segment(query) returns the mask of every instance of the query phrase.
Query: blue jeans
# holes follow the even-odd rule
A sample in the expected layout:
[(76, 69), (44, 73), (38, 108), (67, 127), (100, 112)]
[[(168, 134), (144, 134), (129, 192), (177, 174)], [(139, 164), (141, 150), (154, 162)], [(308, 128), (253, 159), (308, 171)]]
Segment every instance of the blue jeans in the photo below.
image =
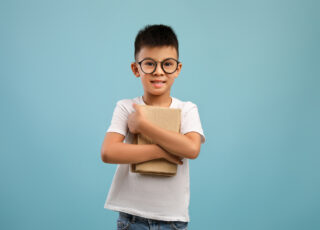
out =
[(145, 218), (129, 214), (123, 212), (119, 212), (119, 217), (117, 221), (117, 230), (187, 230), (188, 222), (176, 221), (163, 221)]

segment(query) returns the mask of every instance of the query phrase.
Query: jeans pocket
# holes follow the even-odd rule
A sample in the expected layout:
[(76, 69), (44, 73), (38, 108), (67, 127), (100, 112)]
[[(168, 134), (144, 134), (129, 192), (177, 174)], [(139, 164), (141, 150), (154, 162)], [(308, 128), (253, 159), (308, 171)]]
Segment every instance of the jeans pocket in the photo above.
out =
[(125, 230), (129, 229), (131, 223), (130, 222), (128, 219), (120, 219), (120, 217), (117, 221), (117, 230)]
[(187, 230), (188, 224), (188, 222), (176, 221), (172, 222), (171, 225), (172, 229), (177, 230)]

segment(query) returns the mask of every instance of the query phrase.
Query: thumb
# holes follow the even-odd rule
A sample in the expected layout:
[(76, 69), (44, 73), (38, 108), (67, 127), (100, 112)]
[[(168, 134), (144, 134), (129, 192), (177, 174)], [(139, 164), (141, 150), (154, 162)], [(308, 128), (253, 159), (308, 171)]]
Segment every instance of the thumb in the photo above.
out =
[(132, 104), (132, 105), (135, 110), (137, 109), (138, 105), (135, 103)]

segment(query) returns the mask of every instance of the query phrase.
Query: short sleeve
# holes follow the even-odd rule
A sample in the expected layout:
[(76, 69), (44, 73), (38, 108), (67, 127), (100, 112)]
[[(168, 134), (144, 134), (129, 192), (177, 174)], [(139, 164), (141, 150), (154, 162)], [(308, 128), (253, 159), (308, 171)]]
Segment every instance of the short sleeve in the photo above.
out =
[(183, 109), (182, 108), (181, 128), (181, 133), (184, 134), (185, 134), (189, 132), (196, 132), (200, 134), (201, 136), (201, 143), (204, 143), (205, 141), (205, 136), (202, 127), (198, 110), (197, 105), (191, 102), (187, 102)]
[(123, 101), (118, 101), (114, 110), (110, 126), (109, 127), (106, 132), (116, 132), (123, 135), (125, 137), (128, 131), (127, 121), (129, 113), (129, 112), (126, 108)]

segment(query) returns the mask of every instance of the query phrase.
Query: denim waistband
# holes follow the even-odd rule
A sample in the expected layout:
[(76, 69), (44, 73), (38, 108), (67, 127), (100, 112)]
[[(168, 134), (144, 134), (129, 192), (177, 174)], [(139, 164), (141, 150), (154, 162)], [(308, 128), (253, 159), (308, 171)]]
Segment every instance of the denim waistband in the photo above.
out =
[(120, 219), (121, 218), (127, 219), (132, 223), (133, 223), (138, 220), (144, 222), (148, 223), (148, 219), (141, 217), (129, 214), (130, 213), (119, 212)]
[(127, 219), (132, 223), (136, 222), (134, 221), (139, 221), (147, 223), (158, 222), (171, 222), (169, 221), (163, 221), (151, 219), (146, 218), (130, 214), (122, 212), (119, 212), (120, 219), (121, 218)]

